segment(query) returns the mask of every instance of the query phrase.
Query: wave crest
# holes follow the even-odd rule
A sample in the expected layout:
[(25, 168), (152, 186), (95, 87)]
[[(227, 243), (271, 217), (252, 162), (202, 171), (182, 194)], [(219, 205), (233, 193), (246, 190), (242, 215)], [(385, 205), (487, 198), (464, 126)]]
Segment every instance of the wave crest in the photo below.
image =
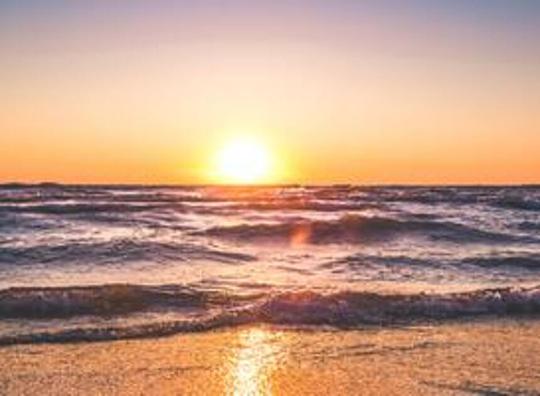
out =
[(463, 243), (484, 242), (482, 243), (511, 242), (518, 239), (514, 236), (485, 231), (456, 223), (409, 219), (405, 220), (383, 217), (371, 217), (356, 215), (346, 215), (336, 220), (330, 221), (296, 221), (277, 223), (243, 224), (231, 226), (220, 226), (211, 228), (201, 232), (195, 232), (194, 235), (203, 235), (235, 240), (250, 241), (271, 241), (278, 242), (323, 244), (334, 243), (356, 243), (385, 241), (396, 237), (414, 234), (434, 239)]
[(200, 313), (195, 318), (187, 317), (183, 320), (172, 320), (129, 326), (82, 327), (56, 331), (0, 336), (0, 346), (20, 343), (98, 341), (132, 338), (153, 337), (183, 332), (203, 331), (221, 327), (252, 323), (266, 323), (284, 325), (320, 325), (347, 328), (369, 325), (398, 325), (492, 315), (507, 316), (540, 314), (540, 285), (529, 288), (511, 288), (485, 289), (467, 292), (443, 294), (383, 294), (349, 291), (326, 294), (309, 291), (291, 292), (274, 295), (234, 296), (216, 292), (200, 291), (176, 285), (163, 286), (107, 285), (107, 286), (37, 289), (6, 289), (0, 295), (0, 317), (37, 318), (51, 318), (84, 315), (124, 315), (143, 310), (151, 310), (161, 312), (195, 309)]

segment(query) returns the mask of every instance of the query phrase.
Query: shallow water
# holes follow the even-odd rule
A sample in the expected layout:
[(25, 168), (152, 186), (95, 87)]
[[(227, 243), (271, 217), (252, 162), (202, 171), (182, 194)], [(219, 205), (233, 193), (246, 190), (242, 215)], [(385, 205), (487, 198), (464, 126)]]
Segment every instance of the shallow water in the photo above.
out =
[(482, 316), (537, 315), (540, 311), (540, 187), (367, 187), (345, 186), (315, 187), (181, 187), (21, 185), (3, 185), (0, 189), (0, 338), (1, 344), (147, 337), (247, 323), (276, 323), (294, 325), (329, 325), (341, 328), (409, 323)]

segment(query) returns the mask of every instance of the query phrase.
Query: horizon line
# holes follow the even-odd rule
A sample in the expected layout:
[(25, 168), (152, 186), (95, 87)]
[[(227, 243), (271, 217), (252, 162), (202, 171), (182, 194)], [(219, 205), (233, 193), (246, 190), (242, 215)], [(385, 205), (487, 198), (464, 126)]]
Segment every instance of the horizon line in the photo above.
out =
[(491, 183), (487, 182), (469, 183), (416, 183), (412, 182), (402, 183), (383, 182), (377, 183), (346, 182), (298, 183), (293, 182), (287, 183), (255, 183), (251, 184), (217, 183), (152, 183), (142, 182), (138, 183), (120, 182), (88, 182), (84, 183), (74, 182), (58, 182), (54, 181), (24, 182), (17, 181), (3, 182), (0, 181), (0, 188), (19, 187), (51, 187), (60, 186), (83, 187), (146, 187), (156, 188), (185, 187), (205, 188), (210, 187), (235, 188), (261, 188), (284, 187), (540, 187), (540, 182), (526, 183), (515, 182), (503, 183)]

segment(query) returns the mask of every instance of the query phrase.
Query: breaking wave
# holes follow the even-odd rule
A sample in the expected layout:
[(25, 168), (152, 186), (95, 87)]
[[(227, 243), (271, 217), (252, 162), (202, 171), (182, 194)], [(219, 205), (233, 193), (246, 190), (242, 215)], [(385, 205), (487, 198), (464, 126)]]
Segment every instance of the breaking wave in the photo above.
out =
[(347, 291), (327, 294), (306, 291), (288, 292), (276, 294), (245, 296), (235, 296), (223, 293), (202, 291), (176, 285), (154, 286), (126, 285), (105, 285), (90, 287), (45, 288), (16, 288), (3, 290), (0, 294), (0, 318), (20, 318), (41, 319), (74, 317), (84, 315), (127, 315), (134, 312), (146, 311), (167, 312), (190, 309), (199, 311), (199, 315), (176, 320), (166, 320), (128, 326), (75, 327), (62, 330), (0, 336), (0, 345), (27, 343), (97, 341), (163, 336), (178, 333), (210, 330), (221, 327), (252, 323), (262, 323), (299, 326), (331, 326), (339, 328), (355, 328), (363, 326), (405, 325), (431, 321), (437, 321), (470, 317), (527, 315), (536, 316), (540, 313), (540, 285), (528, 288), (509, 288), (485, 289), (467, 292), (443, 294), (383, 294)]

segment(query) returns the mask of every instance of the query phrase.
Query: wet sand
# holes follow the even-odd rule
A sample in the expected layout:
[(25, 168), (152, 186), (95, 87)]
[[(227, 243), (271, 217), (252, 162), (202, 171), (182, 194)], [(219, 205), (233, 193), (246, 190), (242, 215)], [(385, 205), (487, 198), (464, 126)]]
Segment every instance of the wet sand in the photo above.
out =
[(35, 345), (21, 345), (0, 348), (0, 393), (7, 395), (94, 395), (98, 394), (177, 395), (333, 395), (474, 394), (494, 395), (507, 394), (540, 395), (540, 320), (499, 320), (490, 321), (456, 323), (414, 327), (342, 331), (328, 330), (294, 330), (265, 326), (250, 326), (196, 334), (183, 334), (165, 338), (94, 343)]

